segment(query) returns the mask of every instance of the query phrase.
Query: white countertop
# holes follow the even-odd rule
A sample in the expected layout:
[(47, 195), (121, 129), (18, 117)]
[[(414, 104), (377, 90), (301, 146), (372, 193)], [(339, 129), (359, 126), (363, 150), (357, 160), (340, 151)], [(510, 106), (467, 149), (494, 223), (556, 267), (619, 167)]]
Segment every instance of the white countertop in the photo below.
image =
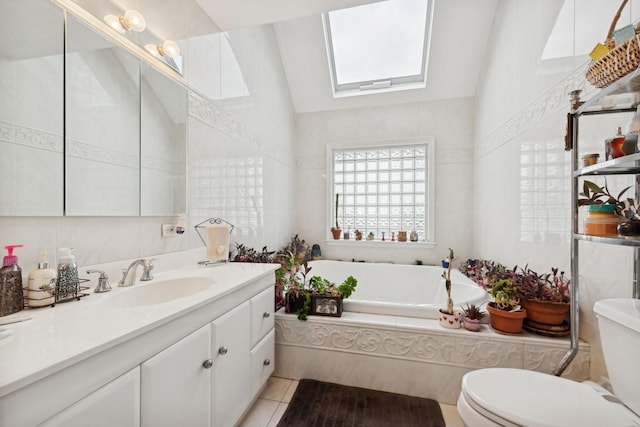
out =
[[(229, 263), (221, 266), (211, 267), (201, 267), (194, 264), (164, 272), (154, 270), (154, 280), (147, 282), (137, 282), (131, 287), (117, 287), (117, 279), (111, 278), (112, 291), (100, 294), (93, 293), (93, 288), (87, 291), (89, 295), (77, 301), (59, 303), (54, 307), (29, 309), (1, 318), (6, 319), (27, 314), (33, 317), (29, 320), (0, 326), (0, 397), (82, 360), (146, 332), (242, 288), (246, 284), (267, 275), (272, 275), (278, 264)], [(165, 303), (128, 308), (112, 307), (107, 300), (111, 296), (131, 290), (135, 287), (152, 286), (159, 281), (186, 276), (199, 276), (209, 278), (215, 282), (211, 287), (192, 295)]]

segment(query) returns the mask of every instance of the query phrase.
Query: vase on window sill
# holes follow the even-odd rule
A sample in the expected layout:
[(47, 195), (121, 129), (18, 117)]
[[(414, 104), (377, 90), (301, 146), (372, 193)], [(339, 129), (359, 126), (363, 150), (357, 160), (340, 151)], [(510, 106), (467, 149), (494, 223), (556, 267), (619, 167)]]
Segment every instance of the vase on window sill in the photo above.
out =
[(334, 240), (339, 240), (341, 236), (342, 232), (342, 231), (340, 228), (332, 227), (331, 230), (333, 237)]

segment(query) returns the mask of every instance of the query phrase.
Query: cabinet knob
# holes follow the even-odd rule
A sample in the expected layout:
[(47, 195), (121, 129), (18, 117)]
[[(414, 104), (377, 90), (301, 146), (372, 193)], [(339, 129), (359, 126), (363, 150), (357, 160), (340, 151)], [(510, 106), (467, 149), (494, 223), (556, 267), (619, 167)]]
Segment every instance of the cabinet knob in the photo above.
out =
[(264, 318), (269, 318), (270, 316), (270, 312), (264, 312), (263, 315)]
[(265, 359), (263, 363), (264, 366), (269, 366), (271, 363), (270, 359)]
[(205, 369), (210, 369), (213, 365), (213, 361), (210, 359), (208, 359), (204, 361), (202, 365)]
[(228, 350), (228, 348), (223, 346), (219, 348), (218, 352), (220, 355), (224, 355), (227, 354)]

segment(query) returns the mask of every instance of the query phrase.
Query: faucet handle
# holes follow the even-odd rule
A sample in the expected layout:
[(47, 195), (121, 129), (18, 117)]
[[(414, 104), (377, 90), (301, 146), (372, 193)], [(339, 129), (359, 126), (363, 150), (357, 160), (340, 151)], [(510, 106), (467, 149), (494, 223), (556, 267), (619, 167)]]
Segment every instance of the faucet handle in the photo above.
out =
[(108, 275), (103, 271), (99, 270), (87, 270), (87, 274), (98, 273), (100, 274), (96, 288), (94, 290), (95, 293), (100, 293), (107, 292), (111, 290), (111, 288)]
[(153, 271), (154, 266), (153, 262), (158, 260), (156, 259), (158, 258), (151, 258), (153, 259), (146, 260), (143, 265), (143, 272), (139, 280), (142, 281), (149, 281), (153, 279), (153, 275), (151, 273), (152, 269)]
[(122, 276), (119, 282), (118, 281), (118, 286), (125, 286), (125, 281), (129, 270), (127, 268), (123, 268), (122, 271)]

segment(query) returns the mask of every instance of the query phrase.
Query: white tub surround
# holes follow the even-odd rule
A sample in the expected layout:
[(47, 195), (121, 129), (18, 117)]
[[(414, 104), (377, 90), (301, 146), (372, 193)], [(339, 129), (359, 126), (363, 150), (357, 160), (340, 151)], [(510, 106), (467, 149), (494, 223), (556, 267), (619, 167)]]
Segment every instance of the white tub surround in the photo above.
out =
[[(85, 420), (93, 414), (113, 415), (127, 421), (126, 425), (148, 425), (154, 413), (162, 413), (162, 408), (152, 407), (175, 398), (176, 391), (163, 389), (168, 374), (190, 383), (199, 382), (202, 393), (181, 393), (191, 409), (187, 419), (196, 413), (221, 425), (233, 424), (249, 406), (272, 371), (273, 365), (262, 360), (273, 360), (273, 307), (274, 271), (278, 265), (233, 263), (213, 268), (203, 268), (191, 263), (186, 267), (165, 272), (155, 269), (153, 281), (139, 282), (128, 288), (116, 287), (117, 278), (111, 280), (113, 291), (102, 294), (91, 294), (80, 300), (23, 312), (34, 316), (30, 321), (1, 326), (11, 334), (0, 341), (0, 425), (68, 425), (69, 421)], [(212, 281), (212, 285), (192, 295), (162, 303), (128, 307), (114, 302), (127, 300), (125, 294), (169, 280), (195, 276)], [(223, 387), (218, 382), (239, 369), (241, 373), (240, 386)], [(224, 400), (237, 395), (242, 396), (233, 408)], [(207, 406), (193, 409), (194, 402), (201, 397)], [(229, 356), (220, 355), (218, 346), (228, 348)], [(218, 411), (218, 404), (227, 405), (224, 411)], [(173, 411), (174, 405), (165, 405), (166, 411)], [(241, 359), (244, 366), (232, 365)], [(208, 367), (202, 365), (209, 359)]]
[[(438, 310), (446, 306), (447, 296), (442, 276), (442, 267), (380, 263), (348, 262), (325, 260), (309, 262), (311, 276), (319, 275), (337, 284), (342, 283), (349, 275), (358, 279), (358, 284), (352, 295), (343, 301), (344, 311), (386, 315), (435, 319), (439, 316)], [(452, 282), (452, 298), (456, 309), (467, 304), (480, 304), (488, 300), (487, 292), (454, 268), (451, 272)]]
[[(561, 338), (547, 338), (526, 333), (519, 336), (508, 336), (495, 333), (485, 324), (480, 332), (472, 332), (461, 329), (452, 330), (439, 327), (438, 320), (344, 312), (340, 319), (310, 316), (306, 322), (299, 321), (295, 315), (276, 313), (276, 376), (295, 379), (307, 378), (434, 399), (442, 403), (455, 404), (460, 391), (462, 375), (472, 370), (489, 367), (514, 367), (550, 373), (569, 347), (568, 339)], [(582, 342), (579, 353), (563, 375), (576, 381), (589, 379), (590, 345)]]

